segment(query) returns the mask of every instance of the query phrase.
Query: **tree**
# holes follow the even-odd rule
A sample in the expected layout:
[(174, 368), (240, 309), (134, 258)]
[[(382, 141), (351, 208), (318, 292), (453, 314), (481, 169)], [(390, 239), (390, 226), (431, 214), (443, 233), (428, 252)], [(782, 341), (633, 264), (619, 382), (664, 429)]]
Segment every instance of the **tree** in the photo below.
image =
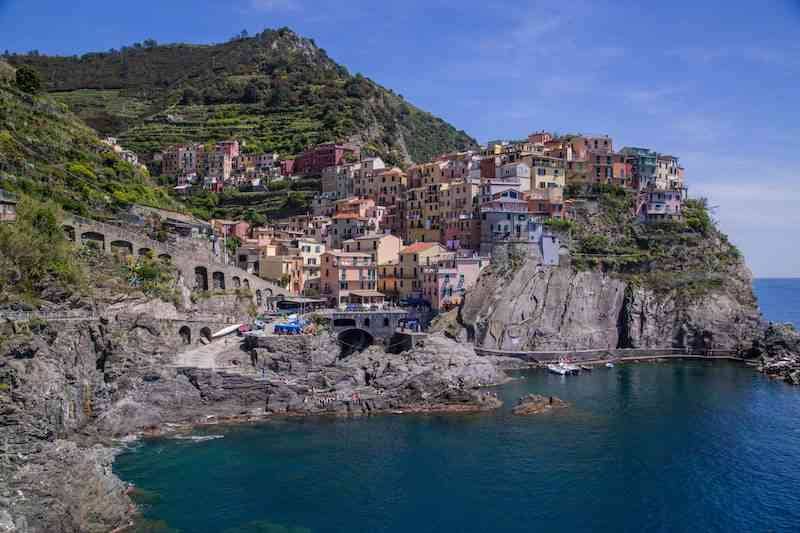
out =
[(25, 65), (16, 70), (16, 86), (22, 91), (31, 94), (36, 94), (40, 92), (41, 88), (41, 80), (38, 73), (32, 68)]
[(225, 243), (227, 251), (232, 255), (235, 255), (239, 247), (241, 246), (241, 242), (239, 238), (235, 236), (227, 236)]
[(266, 217), (262, 214), (258, 213), (252, 208), (246, 212), (244, 216), (244, 220), (248, 222), (252, 228), (263, 226), (266, 222)]
[(10, 291), (36, 298), (47, 285), (53, 281), (63, 288), (68, 290), (77, 289), (84, 277), (71, 244), (67, 239), (61, 224), (62, 214), (59, 208), (52, 202), (42, 203), (24, 196), (19, 203), (17, 219), (14, 224), (0, 224), (0, 302)]
[(143, 45), (147, 48), (155, 48), (157, 45), (157, 41), (154, 39), (148, 39), (144, 40)]

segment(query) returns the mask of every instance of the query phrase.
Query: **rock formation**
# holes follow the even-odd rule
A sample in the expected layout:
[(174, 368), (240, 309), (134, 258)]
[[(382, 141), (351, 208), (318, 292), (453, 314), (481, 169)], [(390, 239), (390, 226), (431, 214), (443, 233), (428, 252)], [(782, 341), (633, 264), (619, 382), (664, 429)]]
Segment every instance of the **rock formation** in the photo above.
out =
[(545, 396), (534, 394), (530, 394), (519, 399), (516, 406), (512, 409), (512, 413), (516, 415), (525, 416), (539, 414), (557, 409), (568, 407), (569, 404), (557, 397), (551, 396)]
[[(698, 298), (690, 298), (675, 292), (661, 292), (629, 282), (622, 277), (598, 269), (579, 271), (567, 266), (549, 267), (527, 262), (510, 275), (490, 269), (481, 277), (475, 289), (467, 294), (458, 319), (466, 330), (465, 337), (481, 347), (496, 349), (530, 351), (631, 348), (747, 349), (759, 333), (762, 322), (751, 289), (737, 280), (718, 290), (711, 291)], [(743, 272), (744, 279), (749, 280), (749, 274)]]

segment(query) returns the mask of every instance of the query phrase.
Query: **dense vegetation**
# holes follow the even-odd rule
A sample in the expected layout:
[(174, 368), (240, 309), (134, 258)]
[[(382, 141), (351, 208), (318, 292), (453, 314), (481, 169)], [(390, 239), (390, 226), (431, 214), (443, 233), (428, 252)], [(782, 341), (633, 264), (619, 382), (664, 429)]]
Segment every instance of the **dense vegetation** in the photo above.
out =
[(0, 224), (0, 303), (20, 299), (33, 302), (47, 289), (51, 290), (70, 291), (79, 288), (83, 281), (83, 272), (75, 257), (73, 246), (66, 238), (61, 225), (59, 208), (51, 202), (43, 203), (24, 197), (18, 207), (18, 218), (15, 224)]
[(68, 238), (62, 227), (63, 213), (60, 207), (52, 202), (44, 202), (22, 195), (18, 205), (18, 218), (13, 224), (0, 224), (0, 306), (22, 302), (35, 306), (44, 301), (57, 304), (67, 301), (79, 301), (90, 295), (98, 296), (103, 290), (109, 290), (111, 294), (145, 295), (176, 303), (180, 299), (176, 287), (176, 271), (175, 266), (151, 255), (142, 256), (116, 255), (112, 257), (99, 251), (90, 244), (78, 249)]
[(303, 39), (286, 28), (266, 31), (251, 38), (241, 37), (220, 45), (157, 45), (153, 41), (103, 53), (92, 53), (77, 57), (52, 57), (36, 54), (6, 56), (14, 66), (28, 65), (39, 71), (48, 89), (99, 132), (119, 135), (128, 148), (145, 154), (179, 141), (213, 141), (234, 137), (245, 140), (249, 151), (269, 150), (291, 155), (314, 143), (347, 139), (363, 143), (368, 152), (382, 156), (391, 163), (427, 160), (439, 153), (476, 146), (473, 138), (410, 104), (400, 96), (360, 75), (353, 75), (332, 60), (309, 39)]
[(173, 208), (177, 206), (165, 190), (156, 186), (145, 171), (120, 159), (110, 147), (100, 142), (95, 132), (47, 95), (31, 95), (18, 89), (10, 77), (0, 77), (0, 188), (52, 201), (69, 211), (84, 215), (107, 217), (118, 208), (135, 202), (158, 207)]
[(577, 269), (600, 268), (622, 277), (635, 284), (643, 284), (657, 291), (675, 291), (687, 297), (697, 298), (723, 285), (728, 277), (738, 277), (742, 256), (738, 249), (717, 228), (710, 215), (705, 199), (690, 199), (685, 202), (681, 219), (668, 222), (643, 224), (637, 223), (635, 216), (636, 195), (619, 187), (603, 185), (589, 185), (573, 184), (566, 192), (575, 204), (576, 220), (557, 228), (569, 232), (573, 243), (573, 264)]

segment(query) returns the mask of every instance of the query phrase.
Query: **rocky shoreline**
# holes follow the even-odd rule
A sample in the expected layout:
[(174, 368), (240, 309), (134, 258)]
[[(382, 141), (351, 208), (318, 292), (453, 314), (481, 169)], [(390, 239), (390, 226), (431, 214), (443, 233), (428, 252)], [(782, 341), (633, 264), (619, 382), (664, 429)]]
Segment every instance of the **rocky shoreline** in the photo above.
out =
[[(301, 344), (282, 343), (277, 347), (250, 349), (235, 344), (219, 356), (221, 369), (173, 367), (172, 363), (179, 341), (170, 323), (153, 318), (159, 313), (143, 304), (135, 315), (106, 313), (100, 321), (29, 325), (0, 323), (4, 340), (0, 349), (0, 383), (9, 384), (0, 391), (0, 444), (3, 452), (0, 473), (0, 531), (31, 533), (58, 531), (99, 533), (129, 526), (136, 512), (127, 487), (112, 471), (113, 460), (127, 438), (179, 434), (200, 426), (259, 422), (279, 416), (360, 416), (408, 413), (466, 413), (495, 409), (502, 404), (487, 387), (508, 381), (505, 369), (525, 366), (512, 359), (478, 357), (470, 348), (439, 335), (430, 336), (412, 351), (393, 355), (376, 346), (342, 359), (334, 338), (327, 334), (305, 338)], [(232, 362), (249, 360), (249, 364), (235, 366)]]
[[(530, 367), (517, 359), (477, 355), (463, 334), (430, 334), (412, 350), (395, 355), (375, 346), (343, 358), (331, 334), (280, 339), (254, 347), (235, 344), (216, 355), (217, 368), (175, 367), (175, 354), (183, 350), (174, 323), (159, 319), (164, 303), (127, 302), (107, 309), (99, 321), (25, 324), (0, 323), (0, 446), (0, 532), (34, 533), (55, 531), (100, 533), (128, 526), (137, 512), (125, 485), (111, 469), (122, 438), (174, 435), (213, 425), (255, 423), (278, 417), (321, 416), (367, 416), (377, 414), (446, 413), (480, 412), (500, 408), (501, 402), (488, 387), (509, 381), (507, 371)], [(769, 325), (746, 352), (765, 374), (800, 384), (800, 337), (791, 327)]]

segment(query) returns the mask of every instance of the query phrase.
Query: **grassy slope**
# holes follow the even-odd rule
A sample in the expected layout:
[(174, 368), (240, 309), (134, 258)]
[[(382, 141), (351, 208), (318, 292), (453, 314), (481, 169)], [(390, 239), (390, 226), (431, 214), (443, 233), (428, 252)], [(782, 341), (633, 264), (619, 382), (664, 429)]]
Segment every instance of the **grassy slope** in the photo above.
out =
[(69, 211), (80, 214), (104, 217), (125, 204), (138, 203), (167, 208), (180, 207), (163, 189), (156, 186), (147, 173), (123, 161), (107, 146), (100, 142), (95, 132), (80, 121), (62, 105), (46, 95), (33, 97), (17, 90), (12, 84), (0, 82), (0, 188), (54, 201)]
[(310, 40), (301, 38), (289, 30), (283, 29), (218, 45), (175, 45), (125, 48), (122, 52), (90, 54), (79, 57), (14, 56), (8, 59), (15, 64), (29, 64), (39, 71), (56, 97), (101, 133), (116, 134), (134, 151), (149, 152), (175, 142), (192, 140), (204, 142), (236, 137), (246, 140), (252, 149), (274, 150), (286, 154), (297, 153), (309, 144), (352, 137), (393, 163), (425, 160), (438, 153), (475, 146), (475, 141), (462, 131), (404, 101), (402, 97), (359, 75), (353, 77)]
[(590, 191), (568, 191), (576, 200), (576, 221), (570, 224), (576, 255), (572, 263), (578, 268), (601, 268), (636, 284), (641, 284), (659, 292), (675, 292), (689, 299), (700, 298), (709, 292), (725, 287), (737, 291), (740, 300), (748, 304), (752, 296), (751, 291), (740, 291), (741, 286), (750, 286), (741, 253), (713, 223), (703, 200), (688, 200), (684, 208), (684, 220), (677, 222), (644, 225), (636, 223), (634, 215), (634, 197), (631, 193), (612, 187), (595, 188)]

